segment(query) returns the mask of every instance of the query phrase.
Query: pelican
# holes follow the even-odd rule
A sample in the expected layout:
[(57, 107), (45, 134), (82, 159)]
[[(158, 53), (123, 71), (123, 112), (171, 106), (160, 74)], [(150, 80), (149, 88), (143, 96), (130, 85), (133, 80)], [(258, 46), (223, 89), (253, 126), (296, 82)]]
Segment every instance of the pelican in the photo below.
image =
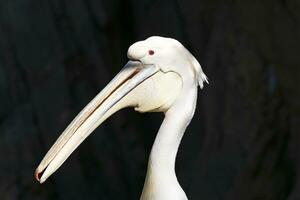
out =
[(152, 36), (142, 41), (138, 41), (130, 46), (127, 53), (129, 61), (108, 85), (80, 112), (64, 131), (42, 160), (35, 172), (35, 177), (41, 184), (59, 168), (75, 149), (103, 122), (114, 113), (119, 110), (126, 107), (133, 107), (135, 111), (142, 112), (163, 112), (165, 116), (157, 134), (149, 157), (147, 171), (143, 189), (140, 200), (186, 200), (187, 196), (181, 187), (177, 179), (175, 171), (175, 162), (177, 151), (186, 128), (190, 122), (195, 112), (198, 87), (199, 85), (202, 90), (204, 82), (208, 82), (207, 78), (202, 69), (199, 63), (195, 58), (180, 42), (175, 39), (157, 36)]

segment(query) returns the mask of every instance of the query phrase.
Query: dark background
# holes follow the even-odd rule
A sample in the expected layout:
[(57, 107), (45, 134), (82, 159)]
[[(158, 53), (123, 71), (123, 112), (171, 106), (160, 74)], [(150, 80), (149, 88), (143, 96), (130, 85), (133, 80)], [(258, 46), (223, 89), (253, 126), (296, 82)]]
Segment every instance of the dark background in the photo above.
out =
[(61, 132), (76, 115), (109, 81), (127, 61), (126, 54), (129, 44), (152, 35), (174, 37), (183, 43), (198, 59), (211, 82), (198, 94), (198, 105), (193, 119), (185, 134), (178, 155), (176, 168), (179, 181), (191, 200), (300, 200), (300, 194), (300, 104), (299, 76), (300, 50), (300, 0), (201, 0), (197, 1), (177, 0), (142, 0), (48, 0), (44, 1), (26, 0), (0, 0), (0, 200), (24, 199), (138, 199), (141, 193), (150, 149), (163, 117), (161, 113), (139, 114), (128, 108), (115, 114), (93, 133), (45, 184), (41, 185), (34, 180), (33, 173), (42, 158)]

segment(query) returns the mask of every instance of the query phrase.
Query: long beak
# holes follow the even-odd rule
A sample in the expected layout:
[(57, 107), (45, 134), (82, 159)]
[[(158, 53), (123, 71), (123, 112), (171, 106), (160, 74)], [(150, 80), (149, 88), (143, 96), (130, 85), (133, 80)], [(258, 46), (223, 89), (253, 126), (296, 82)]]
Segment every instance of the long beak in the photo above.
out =
[(116, 76), (94, 99), (81, 111), (60, 136), (45, 156), (35, 171), (35, 177), (41, 184), (61, 166), (70, 155), (83, 141), (89, 135), (105, 120), (115, 112), (125, 107), (131, 106), (135, 106), (134, 100), (126, 98), (127, 94), (144, 81), (156, 73), (159, 69), (154, 65), (144, 65), (136, 61), (129, 61), (124, 67)]

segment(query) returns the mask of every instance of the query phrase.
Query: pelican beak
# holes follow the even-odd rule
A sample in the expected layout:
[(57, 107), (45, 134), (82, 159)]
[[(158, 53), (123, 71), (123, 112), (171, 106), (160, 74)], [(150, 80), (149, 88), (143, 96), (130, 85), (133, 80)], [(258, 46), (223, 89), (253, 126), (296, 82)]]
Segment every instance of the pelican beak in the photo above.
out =
[(124, 67), (116, 76), (94, 99), (81, 111), (60, 136), (45, 156), (35, 171), (35, 178), (41, 183), (42, 183), (59, 168), (75, 149), (105, 120), (115, 112), (125, 107), (131, 106), (135, 106), (134, 100), (126, 97), (132, 90), (144, 81), (159, 71), (156, 65), (144, 65), (137, 61), (129, 61)]

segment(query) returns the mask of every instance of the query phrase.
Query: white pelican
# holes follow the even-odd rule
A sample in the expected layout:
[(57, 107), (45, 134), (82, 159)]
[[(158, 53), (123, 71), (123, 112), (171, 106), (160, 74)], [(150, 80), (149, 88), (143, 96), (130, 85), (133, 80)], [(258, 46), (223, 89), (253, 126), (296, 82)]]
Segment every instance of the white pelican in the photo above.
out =
[(145, 40), (137, 42), (131, 45), (128, 50), (127, 55), (130, 60), (116, 76), (76, 117), (65, 130), (50, 149), (37, 168), (35, 172), (35, 177), (41, 184), (63, 164), (63, 163), (88, 135), (106, 119), (117, 111), (125, 107), (132, 107), (139, 112), (164, 112), (165, 117), (161, 125), (150, 153), (146, 178), (140, 200), (184, 200), (188, 198), (178, 182), (175, 172), (175, 161), (178, 148), (182, 137), (186, 128), (193, 117), (196, 105), (197, 93), (198, 84), (202, 88), (204, 82), (208, 82), (206, 76), (203, 72), (199, 63), (194, 57), (181, 43), (174, 39), (156, 36), (153, 36)]

